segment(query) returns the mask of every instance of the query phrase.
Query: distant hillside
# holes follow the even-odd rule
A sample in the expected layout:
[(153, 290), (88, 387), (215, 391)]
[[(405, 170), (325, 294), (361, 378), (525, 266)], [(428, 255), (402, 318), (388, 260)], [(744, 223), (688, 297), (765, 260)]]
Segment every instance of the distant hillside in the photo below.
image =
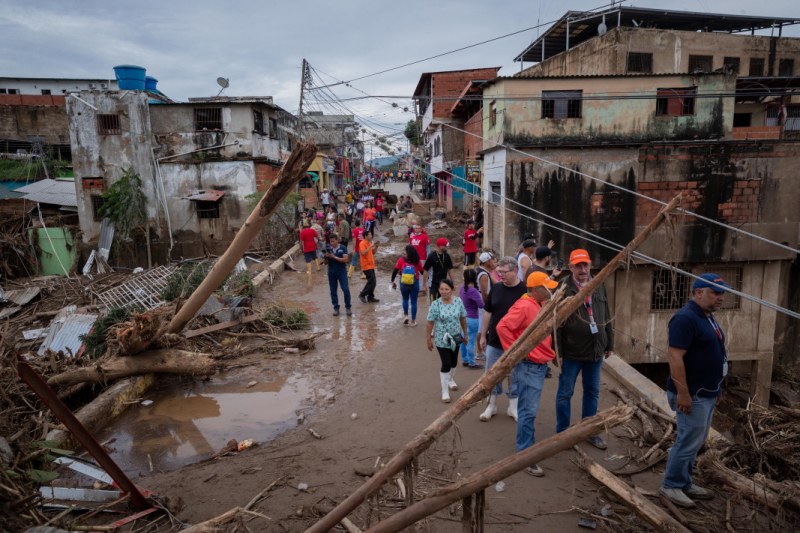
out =
[(377, 158), (367, 161), (367, 165), (379, 168), (383, 167), (397, 164), (398, 160), (398, 156), (387, 156), (383, 157)]

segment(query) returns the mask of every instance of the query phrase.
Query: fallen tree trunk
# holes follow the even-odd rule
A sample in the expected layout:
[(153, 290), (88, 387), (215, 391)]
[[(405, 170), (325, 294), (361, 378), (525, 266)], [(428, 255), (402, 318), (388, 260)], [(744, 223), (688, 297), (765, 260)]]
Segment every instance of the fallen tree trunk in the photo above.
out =
[(292, 256), (300, 252), (300, 248), (299, 244), (296, 244), (264, 270), (255, 276), (252, 281), (254, 287), (258, 287), (265, 282), (273, 283), (276, 276), (285, 269), (290, 261)]
[(633, 409), (628, 406), (618, 406), (604, 411), (593, 417), (584, 419), (579, 423), (524, 450), (501, 460), (477, 472), (458, 482), (441, 488), (422, 500), (397, 513), (368, 529), (366, 533), (389, 533), (398, 531), (444, 508), (453, 503), (478, 492), (524, 469), (572, 447), (577, 443), (583, 441), (607, 428), (613, 427), (629, 420), (633, 414)]
[(134, 357), (116, 357), (98, 365), (80, 368), (62, 373), (52, 377), (48, 381), (48, 385), (71, 385), (76, 383), (89, 382), (99, 383), (136, 375), (155, 373), (166, 373), (200, 375), (210, 375), (216, 371), (216, 361), (207, 354), (202, 354), (176, 349), (160, 349), (138, 355)]
[(683, 526), (674, 518), (658, 506), (652, 503), (622, 480), (603, 467), (598, 464), (582, 451), (576, 447), (581, 460), (580, 466), (595, 479), (607, 487), (630, 506), (633, 510), (659, 531), (671, 533), (690, 533), (690, 530)]
[(332, 528), (376, 491), (391, 477), (402, 471), (406, 464), (425, 450), (440, 436), (445, 433), (466, 410), (489, 394), (492, 388), (509, 374), (515, 365), (548, 336), (590, 296), (617, 267), (629, 259), (631, 254), (647, 239), (679, 204), (682, 195), (678, 195), (624, 248), (588, 283), (574, 296), (563, 301), (563, 289), (559, 291), (541, 310), (535, 319), (496, 363), (455, 402), (422, 432), (408, 443), (379, 471), (329, 513), (308, 529), (306, 533), (324, 533)]
[(312, 143), (298, 142), (276, 179), (258, 203), (243, 225), (236, 234), (226, 251), (221, 255), (205, 278), (180, 309), (175, 314), (166, 329), (166, 333), (180, 333), (212, 293), (220, 286), (236, 264), (242, 257), (271, 215), (280, 205), (286, 195), (302, 178), (316, 155), (316, 146)]

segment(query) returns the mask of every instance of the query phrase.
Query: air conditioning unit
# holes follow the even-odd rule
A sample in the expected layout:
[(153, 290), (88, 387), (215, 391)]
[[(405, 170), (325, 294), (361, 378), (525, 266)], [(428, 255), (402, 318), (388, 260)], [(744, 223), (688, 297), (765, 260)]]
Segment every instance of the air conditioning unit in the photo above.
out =
[(93, 83), (89, 83), (88, 86), (91, 89), (95, 89), (95, 84)]

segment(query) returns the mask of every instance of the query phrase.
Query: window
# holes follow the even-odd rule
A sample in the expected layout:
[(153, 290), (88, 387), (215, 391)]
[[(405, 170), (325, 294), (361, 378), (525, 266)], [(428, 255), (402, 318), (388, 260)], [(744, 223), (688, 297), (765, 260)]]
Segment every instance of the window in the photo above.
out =
[(732, 70), (734, 72), (738, 74), (740, 70), (740, 57), (724, 57), (723, 64), (724, 68), (728, 70)]
[(650, 311), (668, 311), (681, 308), (689, 299), (689, 290), (691, 282), (689, 277), (672, 271), (667, 269), (657, 268), (652, 273)]
[(652, 69), (653, 53), (629, 52), (627, 58), (627, 71), (630, 73), (652, 73)]
[(557, 119), (576, 118), (581, 118), (582, 104), (582, 91), (542, 91), (542, 118), (553, 118)]
[(194, 202), (197, 215), (199, 219), (216, 219), (220, 217), (220, 201), (204, 201), (196, 200)]
[(764, 58), (750, 58), (749, 69), (748, 76), (764, 76)]
[(490, 199), (490, 203), (497, 205), (501, 205), (501, 191), (502, 187), (500, 182), (492, 181), (490, 184), (490, 190), (491, 194)]
[(19, 90), (17, 89), (4, 88), (0, 88), (0, 94), (10, 94), (8, 95), (15, 94), (19, 94)]
[(734, 113), (733, 118), (733, 127), (750, 127), (752, 120), (752, 113)]
[(786, 106), (786, 117), (784, 125), (784, 131), (790, 131), (795, 132), (800, 131), (800, 106)]
[(42, 95), (51, 95), (51, 90), (49, 89), (42, 89), (41, 92)]
[(793, 76), (794, 60), (792, 59), (782, 59), (779, 61), (778, 76), (784, 77), (788, 77)]
[(0, 94), (7, 94), (7, 89), (3, 88), (0, 88)]
[(97, 124), (98, 134), (103, 135), (117, 135), (121, 134), (120, 122), (120, 118), (118, 114), (97, 114)]
[(254, 132), (261, 134), (266, 134), (264, 122), (264, 117), (262, 112), (258, 110), (253, 110), (254, 120)]
[(708, 73), (713, 71), (713, 56), (699, 55), (689, 55), (688, 72), (691, 73)]
[(194, 110), (195, 126), (195, 131), (214, 130), (218, 131), (222, 129), (222, 109), (218, 107), (214, 108), (197, 108)]
[(433, 142), (433, 156), (436, 157), (440, 155), (441, 155), (441, 139), (440, 137), (436, 137)]
[(93, 215), (93, 220), (96, 222), (102, 222), (103, 217), (100, 213), (100, 207), (105, 204), (106, 199), (99, 195), (90, 195)]
[(489, 105), (489, 127), (495, 127), (497, 122), (497, 117), (496, 102), (492, 101)]
[(273, 118), (269, 118), (269, 134), (270, 138), (274, 138), (272, 139), (278, 138), (278, 126), (277, 119)]
[(657, 89), (656, 112), (656, 116), (673, 116), (690, 115), (694, 114), (694, 106), (695, 102), (696, 88)]

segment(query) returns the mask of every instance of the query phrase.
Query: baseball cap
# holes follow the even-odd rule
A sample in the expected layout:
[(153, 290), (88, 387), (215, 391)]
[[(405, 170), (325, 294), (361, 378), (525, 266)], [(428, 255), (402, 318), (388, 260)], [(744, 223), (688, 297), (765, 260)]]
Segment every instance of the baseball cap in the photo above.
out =
[(527, 239), (522, 242), (522, 248), (527, 249), (525, 248), (530, 248), (536, 246), (536, 241), (532, 239)]
[(537, 247), (535, 251), (535, 255), (536, 259), (542, 259), (549, 256), (554, 254), (554, 253), (551, 249), (546, 246), (539, 246), (541, 247)]
[(551, 279), (549, 277), (546, 273), (537, 271), (532, 273), (527, 277), (526, 282), (526, 287), (531, 288), (541, 286), (543, 286), (549, 289), (553, 289), (558, 286), (558, 282)]
[(726, 284), (719, 275), (712, 273), (704, 273), (699, 276), (700, 279), (695, 280), (692, 285), (692, 289), (710, 288), (717, 293), (725, 292), (716, 286), (711, 284), (712, 283), (730, 289), (730, 285)]
[(487, 262), (493, 259), (494, 257), (491, 253), (487, 252), (484, 252), (479, 255), (479, 262), (482, 264)]
[(472, 219), (468, 219), (466, 222), (467, 225), (471, 225), (470, 224), (474, 225), (475, 223), (476, 222)]
[(587, 263), (592, 262), (589, 253), (584, 249), (574, 249), (570, 254), (569, 259), (569, 263), (575, 265), (581, 263)]
[(436, 244), (437, 246), (441, 246), (445, 247), (449, 246), (449, 241), (445, 238), (439, 238), (438, 240), (437, 238)]

